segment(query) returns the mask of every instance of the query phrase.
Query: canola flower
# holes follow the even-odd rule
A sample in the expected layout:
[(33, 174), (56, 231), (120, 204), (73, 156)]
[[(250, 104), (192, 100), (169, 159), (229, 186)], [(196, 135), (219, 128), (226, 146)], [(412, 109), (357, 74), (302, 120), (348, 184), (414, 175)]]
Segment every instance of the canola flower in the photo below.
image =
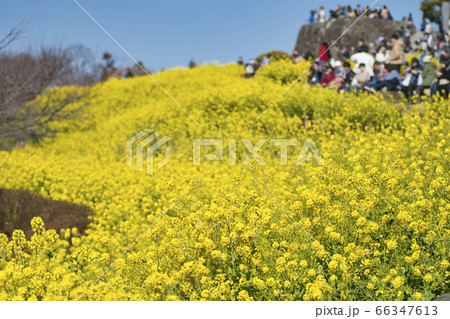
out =
[[(37, 217), (30, 222), (35, 235), (28, 239), (20, 229), (13, 232), (12, 239), (0, 233), (0, 300), (384, 300), (430, 300), (450, 287), (449, 251), (450, 243), (449, 106), (446, 100), (426, 101), (416, 107), (400, 101), (395, 104), (375, 95), (338, 94), (335, 90), (308, 87), (302, 79), (271, 107), (257, 123), (252, 124), (309, 65), (278, 62), (264, 67), (254, 79), (240, 78), (241, 69), (235, 65), (207, 65), (191, 70), (173, 70), (154, 75), (157, 80), (200, 125), (193, 121), (147, 77), (119, 80), (113, 79), (91, 88), (82, 125), (76, 128), (67, 123), (57, 123), (66, 130), (39, 145), (0, 153), (0, 187), (30, 190), (50, 198), (88, 205), (94, 212), (88, 229), (83, 235), (76, 229), (65, 229), (58, 233), (45, 227), (45, 220)], [(299, 166), (294, 165), (302, 145), (290, 147), (288, 165), (280, 165), (279, 148), (267, 146), (260, 153), (267, 165), (260, 165), (253, 160), (247, 165), (240, 165), (249, 154), (242, 144), (237, 144), (237, 165), (228, 165), (228, 161), (203, 161), (199, 167), (192, 164), (192, 138), (250, 139), (254, 145), (259, 138), (313, 139), (327, 165), (319, 167), (313, 159)], [(171, 161), (152, 176), (125, 166), (125, 141), (145, 128), (171, 136)], [(161, 150), (155, 160), (164, 158)]]

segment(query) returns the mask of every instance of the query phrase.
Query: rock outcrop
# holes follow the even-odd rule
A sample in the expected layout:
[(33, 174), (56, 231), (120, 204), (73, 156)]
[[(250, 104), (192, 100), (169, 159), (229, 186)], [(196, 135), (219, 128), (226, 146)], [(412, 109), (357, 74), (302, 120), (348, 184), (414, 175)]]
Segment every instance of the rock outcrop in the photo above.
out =
[(309, 47), (313, 55), (317, 56), (320, 45), (325, 41), (330, 45), (338, 39), (335, 46), (340, 47), (344, 45), (356, 47), (359, 39), (364, 39), (367, 45), (371, 42), (376, 43), (377, 39), (381, 36), (389, 40), (392, 34), (404, 27), (410, 26), (412, 36), (416, 31), (414, 24), (410, 22), (404, 22), (389, 20), (362, 18), (355, 22), (356, 18), (348, 18), (318, 23), (304, 25), (300, 30), (295, 48), (302, 56)]
[(443, 295), (435, 299), (435, 301), (450, 301), (450, 294), (445, 294), (447, 295)]

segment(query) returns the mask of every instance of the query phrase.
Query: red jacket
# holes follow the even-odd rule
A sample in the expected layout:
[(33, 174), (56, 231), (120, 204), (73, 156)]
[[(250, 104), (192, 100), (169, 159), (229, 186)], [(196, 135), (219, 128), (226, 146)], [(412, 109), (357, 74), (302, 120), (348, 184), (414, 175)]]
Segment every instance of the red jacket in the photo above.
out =
[(336, 77), (334, 72), (330, 74), (327, 74), (325, 73), (322, 78), (320, 84), (323, 86), (327, 86), (331, 85), (333, 81), (334, 81)]
[(319, 61), (321, 61), (328, 62), (330, 58), (329, 56), (328, 47), (324, 45), (322, 45), (319, 50)]

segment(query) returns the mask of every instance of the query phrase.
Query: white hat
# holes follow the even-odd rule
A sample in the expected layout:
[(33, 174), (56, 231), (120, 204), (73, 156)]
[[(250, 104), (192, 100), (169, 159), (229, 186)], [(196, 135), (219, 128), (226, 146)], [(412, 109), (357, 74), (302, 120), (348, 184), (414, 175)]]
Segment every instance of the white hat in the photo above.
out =
[(431, 56), (428, 55), (424, 57), (423, 62), (426, 63), (432, 62), (430, 61), (432, 60)]

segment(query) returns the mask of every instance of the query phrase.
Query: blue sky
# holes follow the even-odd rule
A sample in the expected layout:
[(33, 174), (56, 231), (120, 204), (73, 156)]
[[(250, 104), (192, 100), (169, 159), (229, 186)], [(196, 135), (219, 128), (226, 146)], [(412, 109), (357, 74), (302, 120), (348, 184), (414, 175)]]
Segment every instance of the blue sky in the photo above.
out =
[[(291, 52), (295, 44), (298, 32), (309, 16), (309, 11), (323, 5), (327, 11), (335, 7), (337, 3), (354, 6), (359, 3), (363, 6), (374, 1), (340, 0), (305, 1), (301, 0), (225, 0), (182, 0), (77, 0), (130, 54), (153, 70), (187, 65), (192, 58), (198, 63), (217, 61), (223, 63), (234, 61), (240, 56), (247, 60), (260, 54), (275, 49)], [(60, 44), (67, 46), (74, 44), (82, 44), (91, 49), (99, 60), (104, 51), (111, 52), (119, 65), (124, 66), (134, 64), (128, 56), (71, 0), (0, 0), (0, 36), (6, 34), (10, 28), (22, 21), (31, 20), (26, 27), (30, 30), (25, 38), (14, 44), (10, 49), (19, 50), (30, 46), (36, 47), (42, 44)], [(400, 19), (412, 11), (416, 28), (421, 19), (420, 0), (396, 0), (384, 1), (380, 0), (377, 4), (388, 5), (395, 19)]]

